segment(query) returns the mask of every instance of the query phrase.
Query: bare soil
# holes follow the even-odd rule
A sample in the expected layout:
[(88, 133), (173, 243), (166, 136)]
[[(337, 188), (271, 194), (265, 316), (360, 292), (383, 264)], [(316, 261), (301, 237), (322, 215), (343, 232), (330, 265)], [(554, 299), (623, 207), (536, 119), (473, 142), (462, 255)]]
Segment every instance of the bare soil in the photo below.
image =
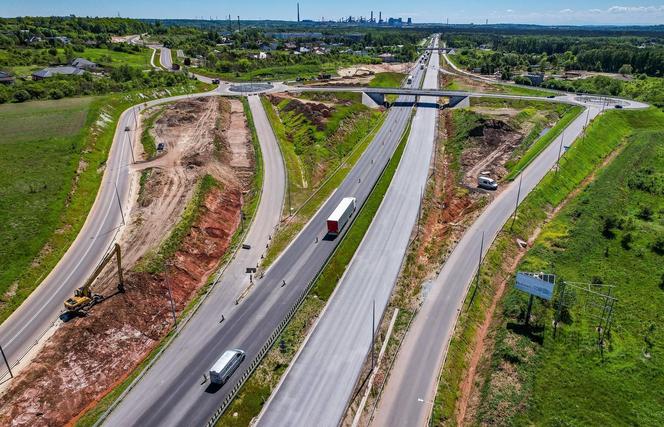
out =
[[(109, 267), (93, 287), (96, 292), (109, 296), (105, 301), (93, 307), (87, 316), (75, 318), (62, 325), (48, 341), (29, 366), (12, 382), (0, 399), (0, 425), (60, 426), (72, 422), (130, 374), (168, 332), (172, 325), (168, 292), (170, 287), (178, 313), (182, 310), (215, 270), (229, 246), (233, 234), (239, 225), (242, 194), (248, 184), (244, 176), (253, 172), (254, 156), (240, 101), (210, 98), (181, 101), (169, 107), (155, 125), (158, 142), (165, 142), (168, 152), (158, 159), (135, 166), (136, 175), (149, 168), (150, 173), (131, 211), (130, 219), (121, 239), (125, 274), (126, 293), (113, 295), (116, 284), (114, 273)], [(199, 179), (209, 173), (220, 183), (203, 198), (198, 218), (163, 272), (152, 274), (132, 270), (132, 266), (151, 248), (159, 244), (178, 221)]]
[(317, 102), (309, 100), (303, 100), (279, 94), (280, 95), (267, 95), (271, 103), (276, 106), (285, 99), (289, 99), (290, 101), (283, 110), (285, 112), (295, 111), (296, 114), (301, 114), (309, 121), (320, 131), (324, 130), (328, 120), (332, 115), (334, 107), (327, 103)]

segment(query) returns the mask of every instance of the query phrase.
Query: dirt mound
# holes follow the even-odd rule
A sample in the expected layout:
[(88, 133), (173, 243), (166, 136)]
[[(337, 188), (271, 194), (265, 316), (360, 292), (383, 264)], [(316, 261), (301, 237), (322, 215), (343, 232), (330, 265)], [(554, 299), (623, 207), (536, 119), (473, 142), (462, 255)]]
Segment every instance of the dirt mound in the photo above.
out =
[[(477, 176), (486, 171), (493, 179), (499, 179), (506, 175), (507, 171), (503, 166), (515, 148), (520, 145), (524, 137), (523, 133), (515, 129), (504, 121), (497, 119), (489, 119), (481, 118), (477, 126), (469, 132), (470, 139), (467, 146), (464, 150), (461, 157), (461, 164), (465, 173), (465, 181), (468, 186), (475, 187)], [(447, 119), (446, 124), (452, 121)]]
[[(106, 300), (92, 308), (88, 316), (74, 319), (62, 325), (48, 341), (30, 365), (12, 382), (0, 400), (0, 425), (65, 425), (93, 405), (132, 371), (170, 330), (172, 322), (169, 294), (170, 289), (178, 312), (182, 310), (214, 271), (230, 244), (232, 235), (239, 226), (242, 195), (247, 188), (238, 176), (238, 170), (251, 176), (255, 159), (250, 141), (240, 139), (242, 135), (249, 136), (240, 101), (210, 98), (202, 101), (186, 100), (167, 108), (155, 127), (158, 142), (168, 143), (168, 154), (135, 168), (136, 175), (143, 175), (138, 202), (133, 205), (128, 223), (121, 238), (125, 276), (126, 293), (113, 295), (116, 287), (115, 277), (111, 267), (102, 273), (100, 281), (93, 286), (96, 292), (109, 296)], [(202, 201), (197, 218), (175, 253), (165, 264), (164, 270), (154, 274), (133, 271), (132, 267), (147, 251), (160, 243), (178, 221), (198, 181), (205, 174), (210, 174), (221, 183), (208, 192)], [(242, 157), (242, 163), (235, 168), (232, 160)], [(235, 136), (230, 137), (230, 130), (235, 126)], [(228, 144), (235, 137), (235, 147)]]
[[(324, 130), (327, 121), (334, 111), (333, 107), (322, 103), (308, 102), (303, 102), (297, 99), (289, 98), (288, 104), (283, 109), (283, 111), (288, 112), (294, 111), (297, 114), (301, 114), (309, 121), (320, 131)], [(273, 95), (269, 95), (270, 102), (274, 105), (278, 105), (285, 98)]]

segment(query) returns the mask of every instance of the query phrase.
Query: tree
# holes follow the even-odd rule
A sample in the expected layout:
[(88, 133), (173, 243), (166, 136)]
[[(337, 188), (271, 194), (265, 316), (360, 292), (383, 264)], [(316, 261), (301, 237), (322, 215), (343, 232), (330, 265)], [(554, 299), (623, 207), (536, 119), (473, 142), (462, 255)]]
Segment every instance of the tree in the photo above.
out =
[(622, 76), (631, 75), (633, 72), (633, 67), (629, 64), (624, 64), (620, 67), (619, 72)]

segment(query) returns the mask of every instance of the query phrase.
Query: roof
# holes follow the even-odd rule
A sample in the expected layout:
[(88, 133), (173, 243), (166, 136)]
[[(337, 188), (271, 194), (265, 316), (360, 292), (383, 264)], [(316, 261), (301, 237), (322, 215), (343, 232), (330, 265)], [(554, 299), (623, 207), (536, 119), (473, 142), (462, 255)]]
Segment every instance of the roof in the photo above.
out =
[(210, 370), (215, 372), (219, 372), (225, 368), (226, 366), (232, 359), (236, 354), (240, 352), (240, 350), (234, 349), (225, 351), (219, 359), (218, 359)]
[(56, 74), (71, 75), (80, 75), (85, 73), (85, 70), (72, 66), (58, 66), (56, 67), (48, 67), (34, 73), (31, 75), (38, 77), (44, 78), (51, 77)]
[(0, 71), (0, 79), (13, 79), (13, 76), (6, 72), (2, 71)]
[(354, 204), (356, 199), (352, 197), (345, 197), (340, 203), (327, 220), (334, 221), (338, 221), (341, 217), (347, 210), (350, 205)]
[(77, 58), (72, 61), (71, 65), (78, 68), (92, 67), (96, 67), (98, 65), (97, 64), (84, 58)]

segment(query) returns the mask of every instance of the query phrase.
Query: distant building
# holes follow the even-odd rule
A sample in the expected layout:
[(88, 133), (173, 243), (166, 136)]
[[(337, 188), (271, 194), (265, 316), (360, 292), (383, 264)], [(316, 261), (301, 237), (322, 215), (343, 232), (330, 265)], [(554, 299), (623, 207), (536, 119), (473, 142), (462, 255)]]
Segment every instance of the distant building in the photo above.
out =
[(33, 80), (42, 80), (46, 78), (52, 77), (55, 75), (83, 75), (86, 71), (82, 69), (72, 66), (58, 66), (56, 67), (48, 67), (34, 73), (32, 75)]
[(97, 64), (93, 62), (83, 58), (75, 58), (71, 63), (72, 66), (80, 69), (89, 70), (93, 70), (99, 67), (98, 66)]
[(8, 73), (6, 72), (0, 71), (0, 84), (7, 84), (5, 85), (13, 84), (15, 80), (15, 78)]
[(392, 63), (397, 62), (397, 60), (395, 56), (393, 54), (389, 53), (385, 53), (378, 55), (378, 57), (384, 63)]
[(529, 73), (522, 76), (524, 77), (530, 80), (530, 81), (533, 86), (537, 86), (541, 85), (544, 81), (544, 73)]

